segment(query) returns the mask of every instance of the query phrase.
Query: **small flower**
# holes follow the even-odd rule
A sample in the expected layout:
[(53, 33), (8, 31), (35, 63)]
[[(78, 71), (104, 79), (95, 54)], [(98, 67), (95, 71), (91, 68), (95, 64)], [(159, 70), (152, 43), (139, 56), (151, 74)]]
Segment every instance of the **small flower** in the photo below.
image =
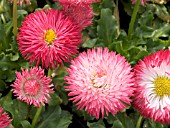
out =
[(74, 4), (62, 4), (63, 6), (63, 10), (66, 15), (69, 16), (72, 21), (73, 22), (77, 23), (78, 27), (82, 30), (86, 28), (87, 27), (92, 24), (93, 12), (93, 11), (90, 5), (84, 4), (86, 5)]
[(103, 51), (102, 48), (98, 48), (97, 50), (93, 49), (86, 52), (81, 53), (80, 55), (71, 62), (71, 66), (67, 70), (69, 76), (64, 77), (67, 82), (65, 83), (69, 84), (69, 86), (65, 86), (66, 90), (69, 91), (68, 97), (69, 96), (71, 96), (70, 100), (73, 100), (73, 102), (77, 102), (78, 109), (82, 110), (84, 108), (91, 116), (95, 116), (98, 120), (100, 116), (100, 112), (102, 114), (102, 118), (104, 118), (104, 114), (108, 115), (109, 111), (110, 112), (114, 115), (118, 112), (123, 110), (123, 109), (127, 107), (126, 104), (130, 104), (131, 101), (129, 97), (132, 96), (133, 90), (133, 81), (134, 83), (133, 75), (130, 65), (126, 60), (125, 58), (120, 55), (115, 53), (116, 52), (109, 52), (108, 48), (105, 48)]
[(8, 116), (6, 112), (2, 112), (4, 111), (2, 107), (0, 107), (0, 128), (7, 128), (7, 125), (8, 127), (10, 123), (11, 125), (11, 121), (12, 121), (9, 116)]
[(14, 87), (14, 89), (12, 90), (15, 95), (19, 100), (23, 100), (24, 101), (31, 105), (32, 104), (37, 107), (40, 107), (40, 104), (44, 105), (46, 104), (43, 104), (48, 102), (48, 98), (50, 98), (50, 97), (49, 93), (53, 93), (53, 89), (49, 88), (53, 86), (53, 84), (50, 85), (51, 80), (50, 77), (48, 77), (44, 76), (44, 70), (40, 68), (39, 69), (36, 67), (34, 67), (30, 69), (30, 71), (22, 69), (22, 73), (18, 72), (16, 72), (16, 77), (17, 77), (14, 83), (14, 84), (10, 85)]
[(170, 50), (161, 50), (159, 51), (154, 53), (148, 56), (147, 56), (142, 60), (140, 60), (138, 64), (134, 67), (135, 79), (136, 80), (135, 85), (136, 90), (135, 91), (133, 99), (134, 101), (134, 108), (135, 108), (145, 117), (147, 117), (157, 122), (170, 124), (170, 55)]
[[(31, 4), (30, 0), (17, 0), (17, 5), (23, 7), (28, 6), (26, 5), (31, 5)], [(9, 4), (10, 2), (12, 4), (14, 0), (9, 0)]]
[[(148, 1), (151, 1), (149, 0), (140, 0), (140, 5), (144, 6)], [(136, 4), (136, 1), (138, 0), (132, 0), (132, 4)]]
[(80, 30), (76, 24), (72, 22), (69, 18), (65, 16), (63, 12), (58, 10), (53, 9), (49, 9), (45, 10), (40, 10), (27, 16), (22, 24), (21, 28), (19, 29), (20, 31), (17, 38), (19, 47), (19, 49), (26, 60), (30, 60), (30, 63), (33, 63), (35, 60), (37, 67), (41, 61), (43, 67), (47, 68), (51, 68), (52, 66), (57, 67), (59, 63), (60, 64), (62, 65), (64, 60), (64, 62), (69, 62), (70, 58), (78, 53), (78, 45), (80, 44), (81, 40), (81, 34)]

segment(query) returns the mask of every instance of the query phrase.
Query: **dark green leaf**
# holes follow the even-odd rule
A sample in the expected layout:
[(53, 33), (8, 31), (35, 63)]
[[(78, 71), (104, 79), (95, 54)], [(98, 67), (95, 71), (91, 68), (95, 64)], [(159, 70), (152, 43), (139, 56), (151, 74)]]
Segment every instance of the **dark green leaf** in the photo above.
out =
[(97, 29), (98, 35), (101, 40), (102, 38), (104, 42), (106, 46), (107, 46), (112, 43), (113, 39), (117, 38), (118, 34), (117, 33), (117, 27), (115, 18), (112, 14), (112, 11), (111, 10), (107, 8), (108, 9), (101, 9), (101, 18), (98, 23)]

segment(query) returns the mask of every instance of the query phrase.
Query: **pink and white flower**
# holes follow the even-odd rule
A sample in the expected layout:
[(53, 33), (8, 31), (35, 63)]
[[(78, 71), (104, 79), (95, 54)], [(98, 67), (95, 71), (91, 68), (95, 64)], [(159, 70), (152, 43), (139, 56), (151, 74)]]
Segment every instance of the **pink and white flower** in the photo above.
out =
[(70, 85), (69, 86), (65, 86), (65, 89), (69, 92), (68, 96), (73, 97), (69, 99), (72, 100), (77, 103), (78, 109), (82, 110), (84, 108), (91, 116), (95, 116), (97, 120), (98, 119), (99, 119), (101, 113), (103, 119), (105, 114), (105, 112), (107, 116), (110, 111), (114, 116), (117, 112), (123, 111), (122, 110), (127, 107), (126, 104), (130, 104), (131, 100), (130, 99), (134, 90), (133, 85), (134, 80), (133, 77), (133, 72), (131, 72), (131, 67), (124, 57), (120, 55), (115, 52), (109, 52), (108, 48), (105, 48), (103, 51), (101, 47), (96, 50), (97, 49), (87, 50), (88, 51), (82, 53), (76, 58), (71, 62), (71, 66), (67, 69), (67, 73), (70, 75), (65, 77), (66, 83)]
[(142, 116), (147, 117), (157, 122), (163, 123), (170, 124), (170, 55), (170, 50), (160, 50), (148, 56), (147, 56), (142, 60), (140, 60), (138, 64), (134, 67), (135, 79), (135, 91), (133, 99), (134, 104), (134, 108), (136, 108), (140, 112)]
[(10, 85), (14, 87), (12, 90), (15, 95), (16, 97), (17, 95), (17, 99), (22, 100), (26, 102), (31, 105), (32, 104), (37, 107), (40, 107), (40, 104), (45, 105), (44, 103), (48, 103), (48, 98), (50, 98), (50, 93), (52, 93), (54, 92), (53, 89), (50, 88), (54, 86), (54, 85), (49, 83), (52, 81), (50, 77), (48, 76), (47, 78), (44, 74), (44, 70), (40, 68), (34, 67), (30, 69), (30, 71), (22, 69), (22, 73), (18, 72), (16, 72), (16, 79), (14, 83), (14, 84)]

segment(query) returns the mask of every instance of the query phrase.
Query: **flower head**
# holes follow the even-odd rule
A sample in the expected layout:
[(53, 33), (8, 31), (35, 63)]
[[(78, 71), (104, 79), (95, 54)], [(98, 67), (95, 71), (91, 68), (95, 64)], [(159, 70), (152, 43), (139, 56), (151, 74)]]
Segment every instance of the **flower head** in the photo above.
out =
[(108, 48), (105, 48), (103, 51), (102, 48), (98, 48), (97, 50), (93, 49), (86, 52), (81, 53), (80, 55), (71, 62), (71, 66), (67, 70), (69, 76), (64, 77), (67, 82), (65, 83), (69, 84), (69, 86), (65, 86), (66, 90), (70, 92), (69, 93), (68, 95), (73, 97), (69, 99), (74, 101), (72, 102), (77, 102), (78, 109), (82, 110), (83, 108), (92, 116), (96, 116), (97, 120), (100, 116), (100, 112), (102, 115), (103, 119), (105, 112), (107, 116), (110, 111), (114, 116), (117, 112), (124, 110), (123, 109), (127, 107), (125, 104), (130, 104), (130, 100), (131, 101), (129, 97), (132, 96), (133, 90), (133, 81), (134, 83), (133, 77), (133, 73), (131, 72), (131, 68), (129, 63), (128, 62), (127, 63), (125, 58), (120, 55), (115, 53), (116, 52), (109, 52)]
[(87, 27), (92, 24), (93, 12), (93, 11), (90, 5), (86, 4), (85, 5), (75, 4), (62, 4), (63, 6), (63, 10), (67, 16), (69, 16), (72, 21), (73, 22), (77, 23), (78, 27), (82, 30), (86, 28)]
[(100, 2), (100, 0), (53, 0), (54, 2), (58, 2), (58, 1), (63, 4), (76, 4), (74, 5), (78, 4), (85, 5), (85, 4), (89, 5), (93, 3), (94, 2)]
[(22, 69), (22, 73), (18, 72), (16, 72), (16, 77), (17, 77), (14, 83), (14, 84), (10, 85), (14, 87), (14, 89), (12, 90), (15, 95), (20, 100), (22, 100), (26, 102), (31, 105), (32, 104), (37, 107), (39, 107), (41, 102), (42, 106), (43, 104), (48, 102), (48, 98), (50, 98), (50, 97), (49, 93), (53, 93), (53, 89), (49, 88), (53, 86), (53, 84), (50, 85), (51, 80), (50, 77), (48, 77), (44, 76), (44, 70), (40, 68), (39, 69), (36, 67), (34, 67), (30, 69), (30, 71)]
[(142, 60), (140, 60), (138, 64), (134, 67), (135, 79), (136, 79), (135, 86), (136, 89), (134, 95), (133, 99), (134, 101), (134, 108), (135, 108), (144, 116), (152, 119), (156, 122), (166, 123), (170, 124), (170, 55), (170, 50), (161, 50), (159, 51), (154, 53), (148, 56), (147, 56)]
[(17, 38), (19, 47), (19, 49), (26, 60), (30, 60), (30, 63), (36, 62), (37, 67), (41, 61), (43, 67), (48, 68), (53, 66), (56, 67), (60, 64), (62, 65), (64, 60), (64, 62), (68, 62), (69, 60), (72, 56), (77, 54), (78, 50), (78, 46), (81, 41), (81, 35), (80, 30), (77, 25), (72, 22), (68, 17), (66, 17), (62, 11), (51, 9), (49, 9), (45, 10), (40, 10), (27, 16), (22, 24), (21, 28), (19, 29), (20, 31)]
[[(17, 5), (23, 7), (28, 6), (26, 5), (31, 5), (31, 4), (30, 0), (17, 0)], [(10, 2), (12, 4), (14, 0), (9, 0), (9, 4)]]
[[(148, 1), (151, 1), (149, 0), (140, 0), (140, 5), (144, 6)], [(138, 0), (132, 0), (132, 4), (136, 4), (136, 1)]]
[(6, 128), (8, 125), (9, 127), (9, 125), (11, 122), (12, 121), (9, 117), (6, 112), (2, 112), (4, 111), (2, 107), (0, 107), (0, 128)]

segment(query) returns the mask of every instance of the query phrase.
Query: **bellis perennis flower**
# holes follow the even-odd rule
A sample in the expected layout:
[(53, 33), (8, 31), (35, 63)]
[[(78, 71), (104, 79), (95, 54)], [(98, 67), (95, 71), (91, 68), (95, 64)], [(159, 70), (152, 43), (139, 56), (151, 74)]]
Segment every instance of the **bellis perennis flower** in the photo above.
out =
[(30, 63), (33, 63), (35, 60), (37, 67), (41, 61), (43, 67), (48, 68), (53, 66), (56, 67), (60, 64), (62, 65), (64, 60), (64, 62), (68, 62), (70, 58), (78, 53), (78, 46), (81, 41), (81, 35), (80, 30), (77, 25), (72, 22), (69, 18), (69, 17), (64, 16), (66, 15), (61, 11), (53, 9), (49, 9), (45, 10), (40, 10), (27, 16), (22, 24), (21, 28), (19, 29), (20, 31), (18, 34), (17, 40), (18, 40), (19, 49), (26, 60), (30, 60)]
[(117, 112), (124, 110), (123, 109), (127, 107), (125, 104), (130, 104), (131, 101), (129, 97), (132, 96), (133, 90), (133, 81), (134, 83), (133, 75), (130, 65), (126, 60), (125, 58), (120, 55), (115, 53), (116, 52), (109, 52), (108, 48), (105, 48), (103, 51), (102, 48), (98, 48), (97, 50), (93, 49), (86, 52), (81, 53), (80, 55), (71, 62), (71, 66), (67, 70), (69, 76), (64, 77), (67, 82), (65, 83), (69, 84), (69, 86), (65, 86), (66, 90), (70, 92), (69, 93), (68, 95), (73, 97), (69, 99), (74, 101), (72, 102), (77, 102), (78, 109), (82, 110), (84, 108), (91, 116), (95, 116), (98, 120), (99, 117), (101, 112), (103, 119), (105, 112), (107, 116), (110, 111), (114, 116)]
[(170, 50), (161, 50), (159, 51), (154, 53), (150, 55), (145, 57), (144, 59), (139, 61), (139, 62), (134, 68), (136, 82), (135, 85), (136, 90), (135, 91), (133, 99), (134, 99), (134, 108), (135, 108), (145, 117), (152, 119), (156, 122), (165, 123), (170, 124)]
[(93, 11), (90, 5), (86, 4), (85, 5), (75, 4), (62, 4), (63, 6), (63, 10), (67, 16), (69, 16), (72, 21), (73, 22), (77, 23), (78, 27), (82, 30), (86, 28), (87, 27), (92, 24), (93, 12)]
[(2, 107), (0, 107), (0, 128), (7, 128), (7, 125), (8, 127), (11, 122), (12, 121), (9, 117), (6, 112), (2, 112), (4, 111)]
[(36, 67), (34, 67), (30, 69), (30, 71), (22, 69), (22, 73), (18, 72), (16, 72), (16, 77), (17, 77), (14, 83), (14, 84), (10, 85), (14, 87), (14, 89), (12, 90), (15, 95), (19, 100), (23, 100), (24, 101), (31, 105), (32, 104), (37, 107), (40, 107), (40, 104), (44, 105), (46, 104), (43, 104), (48, 102), (48, 98), (50, 98), (50, 97), (49, 93), (53, 93), (53, 89), (49, 88), (53, 86), (53, 84), (50, 85), (51, 80), (50, 77), (48, 77), (44, 76), (44, 70), (40, 68), (39, 69)]

